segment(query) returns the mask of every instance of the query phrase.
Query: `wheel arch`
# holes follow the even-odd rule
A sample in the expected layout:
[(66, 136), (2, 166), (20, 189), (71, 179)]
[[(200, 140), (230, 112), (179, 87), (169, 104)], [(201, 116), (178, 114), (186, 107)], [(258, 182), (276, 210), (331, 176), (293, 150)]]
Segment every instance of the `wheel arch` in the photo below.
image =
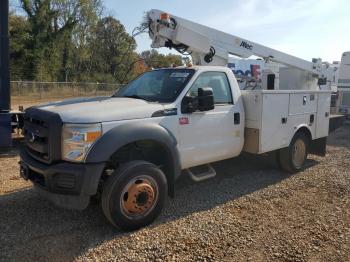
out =
[(312, 137), (312, 133), (307, 125), (301, 125), (300, 128), (298, 128), (293, 137), (298, 133), (302, 133), (306, 135), (308, 137), (309, 141), (309, 153), (312, 154), (324, 157), (326, 154), (327, 137), (316, 138)]
[(147, 141), (152, 142), (162, 150), (159, 152), (165, 160), (166, 165), (165, 170), (166, 170), (165, 174), (168, 181), (168, 191), (170, 196), (174, 196), (174, 183), (181, 173), (180, 159), (178, 150), (177, 149), (177, 142), (175, 137), (165, 128), (156, 123), (145, 123), (139, 122), (137, 123), (129, 123), (118, 126), (108, 131), (93, 145), (86, 158), (86, 162), (108, 162), (111, 158), (114, 155), (122, 149), (128, 146), (128, 145), (142, 141)]
[(290, 143), (291, 143), (296, 134), (301, 133), (303, 133), (308, 138), (309, 142), (310, 143), (311, 143), (313, 139), (311, 130), (310, 129), (306, 124), (301, 124), (303, 125), (299, 125), (296, 129), (291, 140), (290, 139)]
[[(302, 169), (305, 163), (306, 157), (307, 159), (308, 148), (310, 144), (312, 141), (312, 134), (308, 127), (305, 125), (301, 125), (297, 128), (296, 128), (294, 133), (290, 141), (289, 146), (279, 149), (278, 153), (278, 157), (277, 157), (279, 165), (282, 169), (290, 173), (294, 173), (297, 172)], [(296, 138), (301, 136), (299, 135), (301, 135), (305, 136), (309, 143), (306, 146), (304, 153), (304, 159), (301, 165), (296, 165), (293, 161), (293, 144), (297, 141)]]

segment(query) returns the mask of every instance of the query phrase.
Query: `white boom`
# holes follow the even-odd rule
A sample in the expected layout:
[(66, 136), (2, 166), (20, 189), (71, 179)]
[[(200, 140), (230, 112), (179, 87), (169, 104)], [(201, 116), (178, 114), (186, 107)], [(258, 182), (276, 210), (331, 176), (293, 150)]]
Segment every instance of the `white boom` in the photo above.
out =
[(288, 54), (276, 50), (254, 42), (232, 35), (220, 31), (167, 13), (159, 10), (152, 10), (147, 13), (147, 20), (150, 38), (152, 39), (152, 48), (158, 48), (163, 47), (174, 48), (181, 52), (187, 52), (191, 54), (194, 65), (218, 65), (223, 66), (227, 65), (229, 54), (243, 58), (247, 58), (253, 55), (263, 58), (266, 61), (272, 61), (303, 70), (312, 73), (314, 77), (321, 78), (325, 77), (325, 72), (327, 65), (323, 64), (321, 59), (314, 59), (310, 62)]

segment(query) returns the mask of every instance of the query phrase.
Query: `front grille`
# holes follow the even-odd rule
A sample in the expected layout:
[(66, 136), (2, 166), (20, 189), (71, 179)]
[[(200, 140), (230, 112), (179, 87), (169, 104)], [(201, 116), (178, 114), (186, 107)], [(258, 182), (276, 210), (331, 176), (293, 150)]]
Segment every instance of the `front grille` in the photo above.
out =
[(36, 119), (26, 116), (24, 123), (24, 134), (26, 141), (26, 145), (27, 149), (30, 153), (38, 158), (48, 161), (49, 159), (49, 147), (48, 140), (49, 130), (47, 125), (44, 121)]
[(26, 149), (29, 154), (36, 159), (42, 162), (47, 163), (51, 163), (60, 159), (61, 151), (61, 147), (60, 143), (61, 139), (61, 131), (62, 123), (60, 118), (58, 114), (52, 112), (41, 110), (37, 108), (30, 108), (26, 110), (24, 117), (24, 134), (26, 141)]

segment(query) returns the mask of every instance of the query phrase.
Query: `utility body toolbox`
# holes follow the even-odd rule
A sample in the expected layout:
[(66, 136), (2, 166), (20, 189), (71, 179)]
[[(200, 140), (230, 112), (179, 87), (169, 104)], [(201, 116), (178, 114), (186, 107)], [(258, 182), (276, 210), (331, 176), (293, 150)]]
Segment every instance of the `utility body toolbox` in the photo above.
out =
[(256, 153), (261, 154), (288, 146), (295, 132), (303, 126), (309, 130), (312, 140), (329, 136), (328, 135), (330, 101), (331, 91), (309, 90), (244, 90), (242, 94), (245, 113), (245, 138), (244, 151), (251, 153)]

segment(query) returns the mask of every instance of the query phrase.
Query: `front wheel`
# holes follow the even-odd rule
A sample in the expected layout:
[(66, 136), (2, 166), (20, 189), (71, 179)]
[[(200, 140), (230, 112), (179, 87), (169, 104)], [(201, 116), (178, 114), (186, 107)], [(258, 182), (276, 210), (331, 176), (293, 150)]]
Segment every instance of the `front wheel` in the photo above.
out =
[(282, 169), (288, 172), (293, 173), (300, 171), (303, 168), (307, 158), (309, 147), (309, 140), (305, 134), (301, 133), (296, 133), (291, 142), (289, 146), (290, 147), (284, 148), (279, 150), (279, 164)]
[(143, 161), (132, 161), (125, 164), (113, 172), (107, 180), (102, 193), (102, 209), (107, 219), (114, 225), (126, 230), (132, 230), (151, 224), (160, 213), (164, 204), (167, 194), (167, 181), (163, 172), (157, 167), (151, 163)]

